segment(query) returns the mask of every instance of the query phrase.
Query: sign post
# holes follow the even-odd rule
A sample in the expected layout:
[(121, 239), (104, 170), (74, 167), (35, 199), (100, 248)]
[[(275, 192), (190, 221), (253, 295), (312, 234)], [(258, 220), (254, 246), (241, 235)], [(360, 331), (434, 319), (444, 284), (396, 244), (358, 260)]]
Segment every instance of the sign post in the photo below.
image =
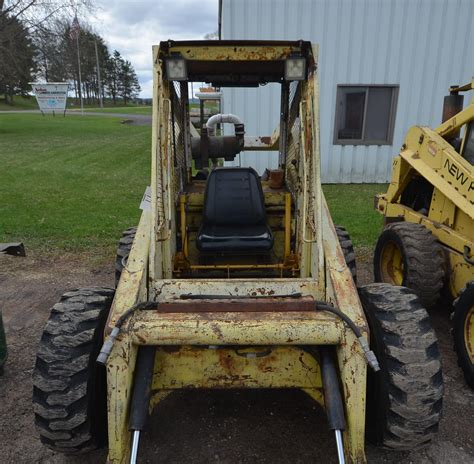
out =
[(29, 83), (32, 85), (32, 89), (34, 93), (39, 106), (40, 111), (44, 115), (45, 112), (52, 112), (54, 117), (56, 111), (62, 111), (64, 116), (66, 111), (66, 103), (69, 84), (67, 83)]

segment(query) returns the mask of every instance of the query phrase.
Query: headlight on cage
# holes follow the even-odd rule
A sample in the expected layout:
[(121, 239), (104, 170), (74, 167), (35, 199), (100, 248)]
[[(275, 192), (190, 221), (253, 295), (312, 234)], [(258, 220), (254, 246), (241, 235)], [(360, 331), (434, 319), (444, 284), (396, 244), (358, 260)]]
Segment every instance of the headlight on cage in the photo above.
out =
[(168, 80), (175, 81), (182, 81), (187, 80), (187, 70), (186, 61), (184, 58), (178, 57), (175, 58), (171, 57), (166, 60), (166, 71)]
[(306, 59), (302, 57), (291, 57), (286, 60), (285, 65), (285, 80), (289, 81), (300, 80), (304, 80), (306, 76)]

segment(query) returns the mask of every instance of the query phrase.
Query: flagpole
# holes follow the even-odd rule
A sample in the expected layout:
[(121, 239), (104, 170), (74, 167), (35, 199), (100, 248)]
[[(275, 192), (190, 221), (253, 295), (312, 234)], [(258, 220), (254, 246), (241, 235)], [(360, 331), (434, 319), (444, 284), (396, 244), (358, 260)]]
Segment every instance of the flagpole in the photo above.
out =
[(81, 109), (81, 113), (82, 117), (84, 115), (83, 100), (82, 88), (81, 67), (80, 61), (79, 40), (79, 33), (76, 33), (76, 41), (77, 51), (78, 63), (79, 83), (79, 89), (80, 99)]

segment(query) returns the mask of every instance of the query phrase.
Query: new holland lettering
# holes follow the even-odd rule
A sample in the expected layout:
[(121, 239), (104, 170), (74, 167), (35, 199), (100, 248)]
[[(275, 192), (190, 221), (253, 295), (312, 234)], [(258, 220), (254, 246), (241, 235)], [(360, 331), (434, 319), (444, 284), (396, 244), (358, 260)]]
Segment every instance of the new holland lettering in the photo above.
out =
[[(451, 175), (458, 182), (463, 186), (468, 181), (468, 177), (462, 171), (454, 162), (450, 162), (450, 160), (446, 159), (444, 166), (444, 167)], [(470, 192), (474, 187), (474, 182), (471, 182), (469, 189)]]

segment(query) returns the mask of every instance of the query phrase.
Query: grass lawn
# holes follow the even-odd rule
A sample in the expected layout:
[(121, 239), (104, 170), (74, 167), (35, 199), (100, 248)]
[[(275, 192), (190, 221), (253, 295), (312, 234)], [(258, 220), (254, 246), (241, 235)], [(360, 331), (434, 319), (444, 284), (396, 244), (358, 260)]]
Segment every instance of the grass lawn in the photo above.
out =
[(2, 95), (0, 95), (0, 111), (4, 111), (27, 110), (37, 110), (38, 108), (37, 102), (35, 97), (28, 97), (14, 96), (14, 104), (12, 105), (6, 104), (4, 100)]
[[(105, 107), (100, 109), (97, 105), (85, 104), (84, 109), (85, 112), (97, 112), (118, 113), (137, 114), (152, 115), (152, 106), (138, 105), (134, 103), (124, 106), (121, 102), (115, 107), (110, 100), (104, 102)], [(0, 111), (36, 110), (39, 109), (35, 96), (28, 97), (14, 96), (14, 104), (12, 105), (6, 104), (1, 94), (0, 97)], [(67, 105), (67, 111), (80, 111), (80, 103), (76, 102), (71, 98), (68, 98)]]
[(368, 247), (374, 249), (376, 241), (381, 231), (383, 222), (381, 215), (375, 212), (374, 207), (374, 194), (386, 192), (387, 188), (387, 184), (332, 184), (330, 185), (323, 185), (323, 190), (335, 224), (341, 225), (347, 229), (355, 245), (358, 246)]
[[(98, 107), (91, 108), (89, 107), (84, 109), (85, 112), (116, 113), (135, 114), (152, 115), (152, 106), (116, 106), (118, 107), (111, 106), (113, 107), (97, 108)], [(68, 108), (68, 111), (80, 111), (80, 108), (75, 107), (73, 108)]]
[(114, 247), (122, 230), (137, 223), (140, 215), (138, 206), (145, 188), (149, 184), (151, 127), (119, 124), (119, 119), (88, 116), (81, 118), (62, 118), (32, 114), (2, 114), (0, 118), (0, 157), (2, 161), (0, 172), (0, 242), (20, 240), (25, 242), (27, 249), (76, 251), (91, 248)]
[[(149, 184), (151, 131), (150, 126), (119, 125), (119, 119), (89, 116), (65, 118), (27, 114), (2, 114), (0, 118), (0, 157), (2, 164), (0, 171), (0, 241), (24, 241), (28, 250), (76, 251), (95, 250), (102, 255), (113, 251), (122, 230), (137, 223), (140, 215), (139, 203), (145, 188)], [(324, 191), (335, 222), (347, 228), (356, 245), (372, 248), (381, 228), (382, 218), (373, 211), (373, 195), (386, 189), (385, 185), (324, 185)]]

